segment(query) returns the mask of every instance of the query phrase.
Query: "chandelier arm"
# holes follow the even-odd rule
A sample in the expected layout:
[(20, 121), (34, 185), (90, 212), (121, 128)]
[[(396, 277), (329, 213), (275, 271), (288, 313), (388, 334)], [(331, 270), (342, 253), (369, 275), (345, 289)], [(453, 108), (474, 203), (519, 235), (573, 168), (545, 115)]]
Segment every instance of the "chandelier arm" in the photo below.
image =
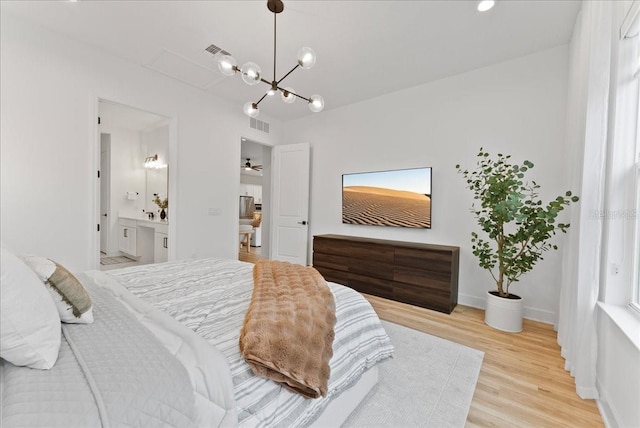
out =
[(255, 103), (253, 103), (257, 106), (268, 94), (269, 93), (266, 93)]
[[(294, 71), (299, 67), (300, 67), (300, 64), (298, 63), (287, 73), (279, 80), (275, 83), (280, 84), (281, 80), (282, 81)], [(274, 78), (275, 80), (275, 77)]]
[(291, 94), (308, 102), (311, 102), (310, 99), (303, 96), (297, 94), (293, 92), (286, 90), (282, 88), (278, 87), (278, 90), (282, 91), (283, 93), (287, 93)]

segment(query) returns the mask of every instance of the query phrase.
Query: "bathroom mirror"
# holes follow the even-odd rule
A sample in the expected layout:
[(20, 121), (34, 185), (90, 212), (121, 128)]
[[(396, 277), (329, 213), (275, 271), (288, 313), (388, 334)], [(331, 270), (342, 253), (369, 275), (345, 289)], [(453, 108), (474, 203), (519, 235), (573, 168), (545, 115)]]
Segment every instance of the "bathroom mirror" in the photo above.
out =
[(145, 202), (144, 209), (148, 212), (152, 212), (158, 214), (159, 208), (153, 201), (156, 195), (162, 200), (168, 197), (170, 203), (171, 201), (168, 192), (168, 165), (169, 127), (167, 123), (163, 123), (159, 126), (151, 127), (141, 133), (141, 151), (144, 161), (144, 166), (146, 177)]
[(147, 200), (145, 204), (145, 209), (148, 213), (150, 211), (156, 213), (159, 209), (157, 205), (152, 202), (156, 195), (158, 195), (162, 201), (168, 194), (168, 167), (163, 168), (146, 168), (146, 190)]

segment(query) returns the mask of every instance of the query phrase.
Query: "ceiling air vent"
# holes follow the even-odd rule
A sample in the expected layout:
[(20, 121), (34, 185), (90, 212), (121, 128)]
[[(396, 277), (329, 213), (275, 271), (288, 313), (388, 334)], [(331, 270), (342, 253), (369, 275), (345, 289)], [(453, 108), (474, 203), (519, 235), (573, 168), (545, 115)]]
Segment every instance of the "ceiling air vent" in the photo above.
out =
[(267, 133), (269, 133), (269, 123), (253, 118), (249, 118), (250, 124), (250, 128), (258, 130)]
[(231, 55), (230, 53), (217, 46), (213, 44), (210, 45), (204, 50), (215, 56), (216, 55)]

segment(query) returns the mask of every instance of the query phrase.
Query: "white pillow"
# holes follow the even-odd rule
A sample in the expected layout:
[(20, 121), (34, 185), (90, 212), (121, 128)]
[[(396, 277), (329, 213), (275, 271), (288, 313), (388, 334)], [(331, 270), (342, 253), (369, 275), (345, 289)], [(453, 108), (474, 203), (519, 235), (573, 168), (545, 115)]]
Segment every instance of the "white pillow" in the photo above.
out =
[(54, 303), (49, 294), (36, 275), (28, 266), (9, 250), (3, 247), (0, 254), (0, 357), (18, 366), (26, 366), (38, 369), (50, 369), (55, 363), (57, 359), (61, 341), (61, 328), (60, 319)]
[(40, 280), (44, 283), (55, 303), (59, 315), (62, 322), (69, 323), (77, 323), (88, 324), (94, 321), (92, 310), (92, 303), (89, 294), (81, 283), (65, 268), (52, 260), (42, 257), (27, 255), (23, 255), (19, 257), (25, 262), (27, 266), (33, 270)]

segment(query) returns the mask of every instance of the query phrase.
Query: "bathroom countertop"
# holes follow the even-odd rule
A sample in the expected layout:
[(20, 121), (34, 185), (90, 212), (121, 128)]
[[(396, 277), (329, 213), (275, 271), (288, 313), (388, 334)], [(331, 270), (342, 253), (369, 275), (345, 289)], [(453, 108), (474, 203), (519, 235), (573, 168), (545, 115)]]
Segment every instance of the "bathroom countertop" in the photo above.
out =
[(163, 220), (156, 216), (153, 220), (150, 220), (147, 215), (142, 216), (128, 215), (120, 215), (119, 218), (129, 219), (131, 220), (135, 220), (139, 222), (143, 222), (152, 224), (157, 225), (168, 225), (168, 221), (167, 220)]

